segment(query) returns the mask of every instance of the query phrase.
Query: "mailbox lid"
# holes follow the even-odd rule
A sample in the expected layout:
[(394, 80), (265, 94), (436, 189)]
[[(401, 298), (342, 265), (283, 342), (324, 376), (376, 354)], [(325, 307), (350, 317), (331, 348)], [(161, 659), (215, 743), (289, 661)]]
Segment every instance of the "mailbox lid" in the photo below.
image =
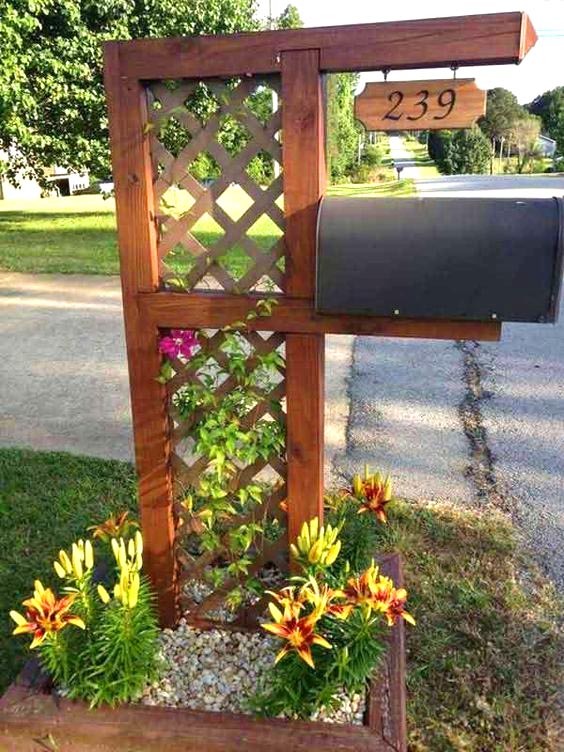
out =
[(562, 269), (563, 216), (561, 199), (410, 198), (325, 197), (320, 206), (318, 224), (316, 308), (319, 313), (367, 315), (386, 317), (516, 321), (529, 322), (552, 321), (556, 319)]

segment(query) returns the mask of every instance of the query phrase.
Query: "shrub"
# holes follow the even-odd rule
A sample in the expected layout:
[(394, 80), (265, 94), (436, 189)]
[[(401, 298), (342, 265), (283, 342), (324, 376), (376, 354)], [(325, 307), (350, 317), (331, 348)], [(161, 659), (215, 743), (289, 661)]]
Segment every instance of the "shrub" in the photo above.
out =
[(61, 550), (54, 566), (56, 574), (64, 583), (62, 598), (36, 580), (33, 596), (23, 602), (25, 616), (13, 610), (10, 614), (17, 625), (13, 634), (29, 634), (34, 637), (29, 648), (37, 650), (41, 664), (51, 677), (59, 690), (69, 698), (87, 700), (92, 707), (105, 703), (112, 705), (133, 700), (140, 696), (147, 682), (155, 679), (158, 672), (157, 647), (158, 628), (149, 586), (141, 574), (143, 545), (141, 533), (137, 531), (133, 538), (111, 537), (112, 533), (131, 528), (134, 524), (123, 515), (117, 520), (112, 518), (95, 530), (94, 536), (111, 549), (110, 557), (114, 560), (113, 572), (109, 571), (105, 583), (97, 582), (94, 576), (95, 552), (91, 540), (73, 542), (70, 553)]
[[(264, 678), (259, 690), (250, 700), (250, 707), (260, 715), (308, 718), (323, 706), (331, 708), (340, 689), (350, 693), (362, 691), (386, 650), (385, 631), (400, 618), (413, 624), (415, 619), (405, 610), (406, 590), (396, 588), (392, 580), (381, 573), (372, 559), (377, 526), (385, 522), (384, 508), (391, 500), (390, 480), (366, 472), (364, 478), (355, 477), (352, 487), (329, 499), (329, 517), (336, 521), (320, 527), (317, 517), (305, 523), (295, 543), (291, 545), (291, 555), (301, 574), (292, 578), (291, 584), (274, 593), (269, 608), (273, 621), (262, 625), (265, 630), (277, 636), (283, 643), (272, 668)], [(359, 542), (356, 537), (359, 520), (363, 533)]]

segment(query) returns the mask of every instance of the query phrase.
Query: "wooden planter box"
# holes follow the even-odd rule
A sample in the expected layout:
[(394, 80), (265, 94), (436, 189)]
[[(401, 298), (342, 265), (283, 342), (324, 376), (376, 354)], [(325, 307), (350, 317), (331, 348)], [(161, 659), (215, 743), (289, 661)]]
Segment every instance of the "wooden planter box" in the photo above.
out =
[[(0, 749), (7, 752), (77, 752), (163, 752), (359, 752), (406, 752), (405, 688), (405, 652), (403, 624), (401, 620), (391, 631), (389, 650), (384, 664), (372, 682), (369, 694), (365, 724), (361, 726), (275, 719), (254, 719), (246, 715), (135, 705), (89, 710), (85, 704), (61, 699), (51, 693), (48, 681), (31, 661), (0, 700)], [(401, 580), (401, 566), (399, 556), (394, 555), (382, 561), (382, 569), (399, 584)]]

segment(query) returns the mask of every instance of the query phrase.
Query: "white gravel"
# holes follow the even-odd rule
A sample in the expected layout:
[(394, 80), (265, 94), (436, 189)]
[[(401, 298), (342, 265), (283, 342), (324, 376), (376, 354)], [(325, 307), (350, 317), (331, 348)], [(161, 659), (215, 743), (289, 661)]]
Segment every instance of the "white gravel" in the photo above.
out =
[[(161, 652), (166, 668), (160, 680), (148, 687), (140, 701), (144, 704), (212, 711), (245, 712), (245, 699), (257, 689), (259, 680), (263, 674), (272, 664), (280, 643), (274, 638), (259, 632), (238, 632), (217, 629), (201, 630), (190, 627), (183, 618), (175, 630), (165, 629), (161, 634)], [(351, 697), (343, 693), (337, 697), (340, 701), (339, 706), (331, 711), (320, 710), (311, 719), (334, 723), (362, 724), (365, 707), (365, 697), (358, 694)]]

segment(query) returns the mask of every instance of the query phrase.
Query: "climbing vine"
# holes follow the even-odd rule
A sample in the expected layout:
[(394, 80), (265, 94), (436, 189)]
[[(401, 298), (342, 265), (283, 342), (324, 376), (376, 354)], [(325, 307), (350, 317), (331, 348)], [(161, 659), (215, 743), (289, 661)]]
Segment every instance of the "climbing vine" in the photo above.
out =
[[(270, 316), (276, 303), (275, 298), (264, 298), (242, 319), (222, 329), (221, 345), (217, 346), (216, 333), (207, 331), (174, 330), (160, 339), (160, 347), (164, 360), (159, 380), (166, 384), (183, 366), (194, 376), (172, 395), (171, 402), (178, 420), (187, 426), (192, 455), (206, 459), (206, 466), (193, 484), (182, 489), (180, 501), (180, 521), (188, 537), (184, 545), (194, 559), (207, 552), (215, 562), (206, 568), (204, 575), (213, 590), (230, 585), (225, 600), (231, 609), (236, 610), (251, 593), (260, 591), (260, 584), (248, 570), (266, 542), (276, 540), (283, 532), (281, 522), (270, 513), (268, 500), (281, 483), (281, 479), (248, 477), (246, 470), (257, 463), (267, 465), (272, 458), (284, 456), (285, 447), (285, 426), (282, 398), (271, 396), (282, 378), (285, 362), (283, 354), (276, 348), (264, 353), (254, 351), (246, 335), (251, 320)], [(230, 388), (222, 387), (228, 381)]]

